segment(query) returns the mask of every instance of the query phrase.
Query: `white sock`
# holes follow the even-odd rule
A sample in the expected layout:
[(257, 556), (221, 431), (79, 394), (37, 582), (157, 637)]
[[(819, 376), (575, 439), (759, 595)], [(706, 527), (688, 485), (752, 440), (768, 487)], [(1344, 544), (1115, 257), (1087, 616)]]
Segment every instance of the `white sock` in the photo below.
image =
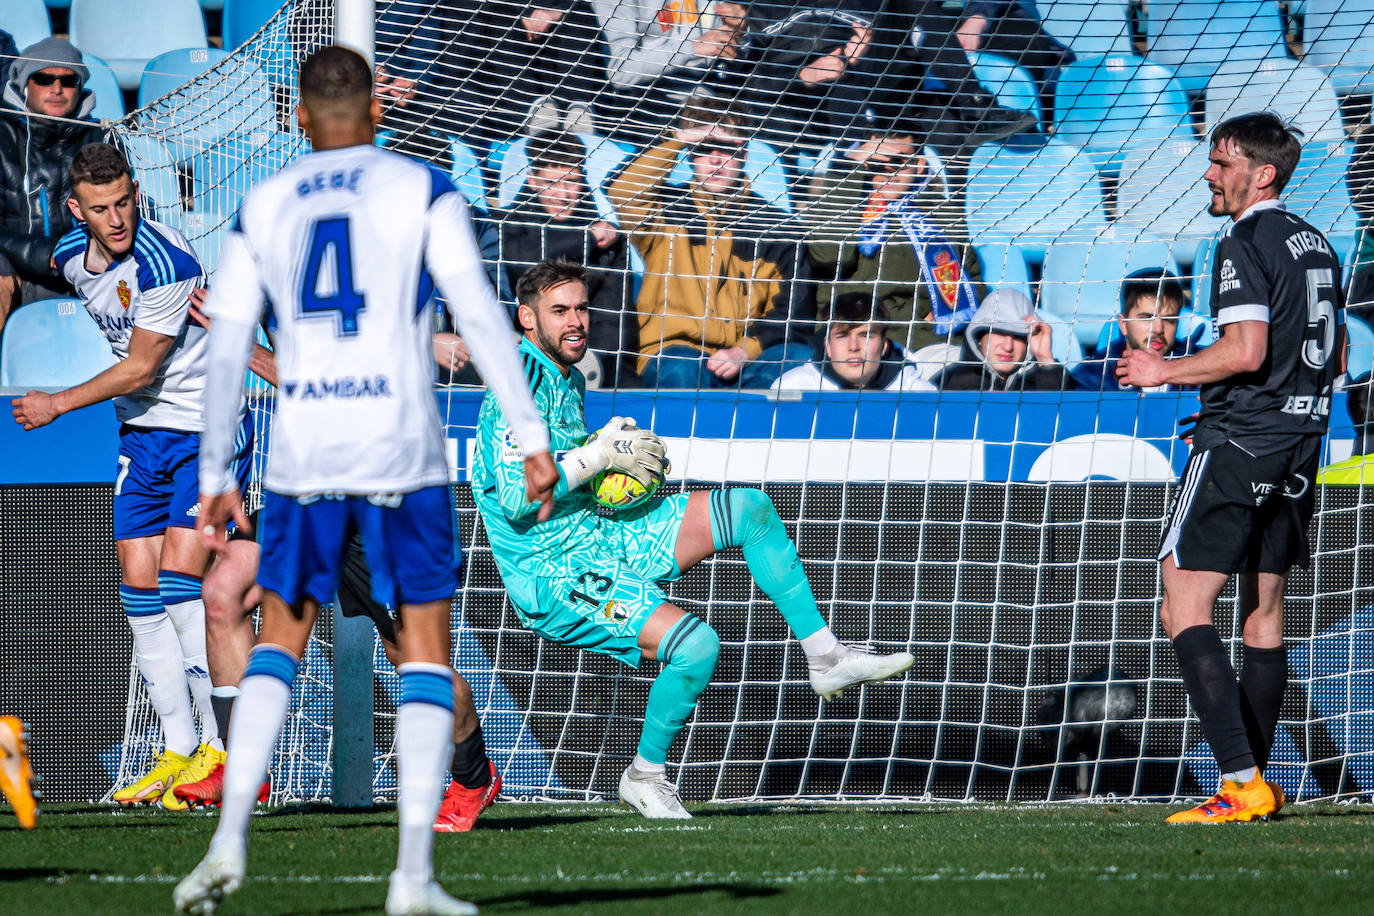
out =
[(829, 627), (825, 627), (799, 640), (802, 648), (809, 662), (823, 659), (836, 649), (839, 645), (838, 639)]
[(631, 765), (631, 778), (666, 778), (666, 765), (661, 763), (652, 763), (636, 753)]
[[(159, 601), (155, 592), (122, 586), (120, 590), (126, 613), (131, 610), (138, 611), (126, 617), (132, 632), (135, 660), (152, 705), (160, 720), (166, 749), (186, 757), (194, 754), (198, 745), (194, 718), (183, 669), (181, 645), (172, 621), (165, 611), (145, 612), (138, 604)], [(156, 602), (149, 607), (161, 607)]]
[(411, 662), (397, 667), (401, 677), (402, 701), (397, 710), (396, 739), (398, 762), (398, 799), (399, 833), (397, 872), (420, 884), (432, 880), (433, 823), (438, 811), (452, 752), (452, 670), (446, 666)]
[(248, 823), (290, 704), (290, 682), (294, 677), (297, 662), (286, 651), (274, 646), (258, 646), (253, 651), (235, 705), (230, 730), (221, 815), (212, 845), (227, 842), (246, 844)]
[(1258, 775), (1258, 769), (1254, 766), (1235, 772), (1222, 774), (1223, 779), (1242, 784), (1248, 783)]
[(203, 600), (196, 599), (166, 605), (166, 609), (175, 627), (180, 643), (185, 675), (199, 720), (201, 744), (209, 744), (217, 739), (217, 724), (210, 698), (213, 687), (209, 676), (206, 649), (205, 614)]

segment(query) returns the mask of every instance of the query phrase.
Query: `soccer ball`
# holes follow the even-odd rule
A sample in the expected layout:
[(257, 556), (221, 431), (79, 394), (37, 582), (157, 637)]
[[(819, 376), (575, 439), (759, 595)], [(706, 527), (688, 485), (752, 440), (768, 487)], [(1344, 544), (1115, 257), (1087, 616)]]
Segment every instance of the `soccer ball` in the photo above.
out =
[(592, 495), (597, 504), (610, 510), (626, 510), (641, 505), (653, 496), (664, 482), (663, 475), (658, 476), (646, 486), (630, 475), (620, 471), (608, 470), (597, 473), (592, 480)]

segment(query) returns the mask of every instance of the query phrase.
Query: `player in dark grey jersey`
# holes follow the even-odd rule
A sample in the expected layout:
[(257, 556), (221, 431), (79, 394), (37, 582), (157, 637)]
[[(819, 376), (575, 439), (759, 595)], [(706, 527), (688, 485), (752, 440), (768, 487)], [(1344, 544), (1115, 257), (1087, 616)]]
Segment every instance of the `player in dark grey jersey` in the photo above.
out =
[[(1271, 113), (1252, 113), (1223, 122), (1213, 132), (1206, 180), (1212, 193), (1211, 214), (1233, 219), (1217, 245), (1212, 291), (1217, 343), (1198, 354), (1167, 360), (1151, 350), (1127, 351), (1116, 370), (1123, 382), (1143, 388), (1164, 384), (1201, 386), (1201, 406), (1191, 454), (1168, 518), (1160, 552), (1164, 594), (1159, 615), (1177, 653), (1182, 680), (1224, 777), (1220, 791), (1204, 805), (1170, 816), (1169, 823), (1246, 821), (1271, 815), (1283, 805), (1282, 789), (1262, 778), (1287, 682), (1281, 611), (1287, 570), (1309, 562), (1308, 528), (1312, 515), (1321, 436), (1327, 428), (1333, 382), (1344, 363), (1344, 331), (1338, 259), (1320, 232), (1285, 210), (1279, 196), (1295, 167), (1302, 147), (1295, 134)], [(1240, 681), (1212, 622), (1213, 606), (1232, 573), (1239, 575), (1244, 651)]]

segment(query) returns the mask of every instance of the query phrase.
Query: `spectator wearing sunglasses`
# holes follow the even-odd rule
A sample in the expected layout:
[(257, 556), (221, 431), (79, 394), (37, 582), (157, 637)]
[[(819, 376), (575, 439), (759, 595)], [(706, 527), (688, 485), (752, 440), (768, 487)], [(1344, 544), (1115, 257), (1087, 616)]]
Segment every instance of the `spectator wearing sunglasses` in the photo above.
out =
[[(631, 161), (606, 189), (620, 216), (620, 224), (644, 259), (645, 273), (637, 300), (640, 334), (639, 370), (646, 388), (767, 388), (786, 370), (809, 360), (816, 309), (802, 229), (795, 219), (752, 192), (744, 172), (746, 131), (743, 119), (729, 104), (717, 98), (694, 97), (685, 107), (681, 121), (673, 136)], [(687, 185), (669, 183), (670, 175), (683, 159), (691, 175)]]
[(51, 268), (50, 255), (59, 238), (72, 228), (73, 219), (65, 203), (71, 192), (67, 174), (72, 158), (83, 145), (100, 140), (100, 128), (88, 119), (96, 99), (84, 86), (89, 75), (79, 51), (65, 39), (47, 38), (27, 48), (11, 65), (0, 104), (0, 328), (12, 310), (27, 302), (70, 292)]
[(982, 296), (979, 270), (957, 201), (950, 201), (944, 178), (935, 173), (935, 164), (917, 143), (915, 131), (899, 125), (873, 133), (838, 156), (824, 173), (812, 181), (802, 211), (822, 312), (838, 296), (862, 290), (873, 295), (891, 319), (886, 331), (893, 342), (913, 352), (936, 343), (960, 345), (960, 333), (971, 319)]

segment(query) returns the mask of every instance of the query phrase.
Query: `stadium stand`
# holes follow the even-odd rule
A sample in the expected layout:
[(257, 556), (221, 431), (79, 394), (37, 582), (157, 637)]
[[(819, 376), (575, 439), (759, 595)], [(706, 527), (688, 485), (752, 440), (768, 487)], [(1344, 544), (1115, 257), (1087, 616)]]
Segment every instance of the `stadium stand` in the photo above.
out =
[(170, 50), (155, 57), (146, 64), (141, 75), (138, 88), (137, 103), (139, 108), (144, 108), (189, 83), (229, 55), (225, 51), (215, 48), (198, 47)]
[[(222, 33), (223, 47), (227, 49), (237, 48), (253, 37), (278, 11), (282, 5), (281, 0), (222, 0)], [(203, 7), (206, 0), (202, 0)]]
[(1175, 259), (1184, 264), (1191, 264), (1200, 239), (1210, 240), (1221, 228), (1219, 221), (1207, 213), (1211, 198), (1200, 176), (1208, 169), (1208, 143), (1185, 138), (1177, 138), (1158, 143), (1140, 145), (1127, 150), (1122, 162), (1116, 200), (1117, 216), (1113, 224), (1119, 235), (1133, 233), (1150, 235), (1172, 240)]
[(1347, 369), (1347, 376), (1351, 378), (1368, 377), (1374, 367), (1374, 330), (1366, 321), (1351, 315), (1347, 315), (1347, 331), (1349, 342)]
[(1357, 230), (1357, 219), (1347, 181), (1355, 146), (1342, 138), (1325, 142), (1310, 142), (1303, 145), (1302, 155), (1283, 196), (1292, 211), (1308, 221), (1327, 236), (1339, 252)]
[(1133, 53), (1130, 25), (1132, 3), (1127, 0), (1043, 0), (1035, 5), (1040, 10), (1043, 27), (1053, 37), (1070, 48), (1077, 56), (1121, 55)]
[(1345, 136), (1337, 95), (1322, 70), (1287, 59), (1267, 58), (1258, 62), (1242, 60), (1222, 63), (1208, 82), (1204, 94), (1204, 132), (1209, 133), (1214, 126), (1227, 118), (1253, 111), (1271, 110), (1300, 129), (1305, 143), (1339, 140)]
[(1119, 241), (1109, 238), (1110, 229), (1091, 244), (1064, 243), (1051, 246), (1046, 253), (1040, 285), (1039, 309), (1063, 316), (1072, 323), (1073, 332), (1084, 348), (1097, 346), (1103, 324), (1113, 321), (1120, 310), (1122, 277), (1142, 268), (1165, 268), (1177, 274), (1179, 270), (1171, 254), (1169, 242), (1162, 240), (1152, 241), (1141, 238)]
[(1303, 62), (1321, 69), (1326, 72), (1335, 90), (1342, 94), (1374, 92), (1374, 0), (1304, 0), (1302, 38), (1304, 49)]
[(18, 49), (22, 50), (52, 34), (51, 22), (48, 11), (42, 0), (6, 0), (3, 10), (0, 10), (0, 29), (10, 33)]
[(1275, 0), (1157, 0), (1149, 6), (1147, 56), (1150, 60), (1176, 67), (1178, 79), (1189, 92), (1200, 93), (1221, 64), (1286, 56), (1282, 20)]
[(114, 364), (115, 360), (108, 343), (79, 300), (72, 298), (53, 298), (30, 303), (10, 316), (0, 340), (0, 387), (63, 387), (79, 384)]
[(114, 72), (103, 60), (91, 53), (83, 52), (83, 61), (90, 73), (86, 86), (95, 96), (95, 105), (91, 113), (94, 118), (101, 119), (120, 120), (127, 113), (121, 88)]
[(489, 208), (481, 161), (476, 153), (468, 143), (457, 137), (453, 137), (448, 145), (450, 160), (450, 177), (471, 205), (484, 209)]
[(1027, 70), (1004, 56), (987, 52), (975, 52), (968, 55), (972, 69), (979, 82), (995, 97), (998, 104), (1010, 109), (1027, 112), (1035, 116), (1038, 125), (1040, 121), (1039, 96), (1034, 79)]
[(1054, 93), (1054, 138), (1082, 147), (1103, 174), (1117, 174), (1129, 148), (1176, 138), (1193, 139), (1189, 98), (1168, 68), (1132, 56), (1118, 55), (1081, 57), (1059, 72)]
[[(588, 184), (600, 215), (611, 222), (616, 221), (614, 209), (603, 190), (604, 182), (630, 157), (630, 151), (620, 144), (607, 138), (589, 134), (578, 134), (578, 138), (587, 150), (585, 169)], [(489, 158), (491, 167), (498, 173), (496, 206), (503, 209), (510, 207), (515, 201), (529, 172), (527, 149), (530, 138), (522, 137), (496, 147)]]
[(1025, 255), (1021, 248), (1014, 244), (1002, 242), (984, 242), (973, 245), (979, 262), (982, 283), (990, 290), (1003, 287), (1010, 287), (1018, 290), (1029, 298), (1033, 297), (1031, 278)]
[(73, 0), (69, 15), (70, 40), (78, 47), (95, 54), (107, 62), (115, 72), (121, 87), (128, 90), (138, 89), (147, 62), (166, 51), (184, 48), (207, 48), (208, 40), (204, 17), (195, 0), (140, 0), (136, 3), (116, 3), (109, 0)]

